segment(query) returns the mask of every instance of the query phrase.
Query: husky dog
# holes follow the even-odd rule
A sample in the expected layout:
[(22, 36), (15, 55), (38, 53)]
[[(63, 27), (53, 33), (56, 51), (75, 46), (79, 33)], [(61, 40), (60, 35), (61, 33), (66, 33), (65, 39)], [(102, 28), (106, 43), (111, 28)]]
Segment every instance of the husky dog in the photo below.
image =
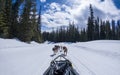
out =
[(61, 46), (55, 45), (52, 50), (53, 50), (53, 51), (55, 55), (58, 51), (60, 47)]
[(60, 52), (64, 52), (65, 55), (67, 55), (68, 50), (66, 46), (63, 46), (55, 45), (52, 49), (55, 55), (58, 51)]
[(67, 55), (68, 50), (66, 46), (63, 46), (63, 50), (65, 55)]

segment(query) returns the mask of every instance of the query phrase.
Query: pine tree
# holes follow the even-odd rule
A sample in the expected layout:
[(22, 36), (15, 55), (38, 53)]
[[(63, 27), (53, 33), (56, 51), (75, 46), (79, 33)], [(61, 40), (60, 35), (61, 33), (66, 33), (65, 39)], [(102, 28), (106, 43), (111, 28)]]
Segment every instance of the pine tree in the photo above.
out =
[(80, 38), (79, 28), (77, 27), (75, 27), (75, 42), (79, 42)]
[(66, 31), (66, 42), (69, 42), (69, 28), (67, 26)]
[(110, 23), (109, 21), (106, 21), (105, 28), (106, 35), (106, 39), (111, 39), (111, 34), (112, 36), (111, 32)]
[(12, 19), (11, 21), (12, 15), (12, 0), (6, 0), (5, 7), (5, 11), (6, 15), (5, 13), (6, 21), (6, 23), (9, 29), (8, 30), (8, 37), (11, 38), (12, 34), (11, 32), (12, 28), (11, 29), (12, 21), (11, 23)]
[(100, 31), (100, 39), (105, 39), (106, 35), (105, 30), (105, 22), (102, 22), (101, 20)]
[(21, 18), (20, 26), (19, 31), (19, 36), (20, 40), (26, 42), (30, 43), (31, 40), (33, 36), (32, 27), (30, 18), (30, 14), (32, 3), (32, 1), (30, 0), (25, 0), (25, 4)]
[(21, 11), (19, 8), (21, 4), (22, 4), (24, 0), (16, 0), (12, 5), (12, 12), (11, 16), (12, 14), (11, 20), (12, 18), (11, 31), (12, 37), (19, 37), (17, 36), (19, 28), (19, 26), (18, 28), (19, 24), (18, 20), (19, 16), (19, 11)]
[(95, 19), (95, 26), (94, 35), (94, 39), (97, 40), (99, 39), (99, 19), (98, 17), (96, 21)]
[(69, 25), (69, 31), (68, 29), (69, 35), (69, 42), (75, 42), (75, 28), (74, 21), (73, 23)]
[(120, 39), (120, 21), (118, 19), (116, 29), (116, 37), (119, 41)]
[(8, 37), (8, 26), (6, 26), (5, 18), (4, 11), (2, 9), (0, 12), (0, 37), (4, 38)]
[(116, 21), (112, 20), (112, 39), (115, 40), (116, 38), (116, 32), (115, 29), (116, 31), (115, 26), (115, 22)]
[(4, 22), (4, 11), (3, 11), (5, 7), (4, 3), (5, 5), (5, 1), (4, 0), (0, 0), (0, 37), (3, 37), (4, 29), (4, 28), (6, 25)]
[(87, 41), (87, 39), (86, 30), (84, 28), (82, 31), (81, 29), (80, 36), (80, 41), (82, 42)]
[(56, 38), (55, 42), (59, 42), (59, 38), (60, 40), (59, 35), (59, 31), (58, 27), (56, 31), (55, 34), (56, 32), (55, 37)]
[(0, 0), (0, 12), (4, 10), (3, 9), (5, 6), (5, 0)]
[(0, 10), (1, 10), (0, 13), (0, 37), (6, 38), (10, 38), (11, 36), (11, 32), (10, 34), (11, 28), (11, 10), (12, 4), (12, 0), (6, 0), (4, 1), (2, 0), (0, 1), (4, 3), (2, 4), (0, 3), (1, 4), (0, 7), (1, 5)]
[[(40, 13), (39, 13), (39, 16), (38, 19), (36, 17), (38, 15), (36, 14), (37, 11), (36, 11), (36, 0), (32, 0), (32, 8), (31, 8), (31, 12), (33, 13), (31, 14), (31, 23), (32, 23), (32, 28), (33, 28), (33, 31), (32, 32), (33, 32), (33, 37), (32, 38), (32, 40), (40, 43), (42, 42), (42, 36), (41, 36), (41, 6), (39, 11)], [(40, 22), (39, 21), (40, 21)], [(39, 22), (39, 23), (38, 22)]]
[(88, 25), (87, 29), (87, 33), (88, 41), (93, 40), (94, 40), (94, 18), (92, 6), (90, 3), (90, 17), (88, 19), (88, 24), (86, 25)]
[(45, 31), (42, 33), (43, 41), (49, 41), (49, 37), (50, 33)]
[(59, 30), (59, 42), (64, 42), (65, 40), (64, 41), (65, 36), (63, 35), (65, 35), (64, 30), (63, 28), (65, 28), (61, 26)]

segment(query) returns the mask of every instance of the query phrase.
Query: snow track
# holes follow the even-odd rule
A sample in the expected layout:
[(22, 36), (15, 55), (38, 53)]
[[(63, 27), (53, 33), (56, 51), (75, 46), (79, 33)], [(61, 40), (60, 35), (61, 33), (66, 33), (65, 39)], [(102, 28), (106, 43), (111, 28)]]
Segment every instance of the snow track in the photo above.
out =
[[(93, 71), (83, 63), (81, 59), (79, 57), (82, 55), (78, 54), (80, 55), (74, 54), (73, 55), (73, 51), (72, 53), (71, 51), (67, 57), (68, 57), (68, 60), (69, 58), (72, 63), (74, 68), (75, 67), (77, 71), (78, 71), (80, 75), (97, 75), (93, 72), (95, 71)], [(71, 49), (71, 46), (70, 46), (69, 50), (70, 52), (73, 47), (74, 48), (73, 46)], [(78, 50), (78, 49), (77, 48), (77, 50)], [(84, 58), (84, 60), (85, 60), (85, 59)], [(77, 63), (77, 64), (76, 65), (76, 63)], [(79, 64), (79, 65), (78, 66), (78, 64)]]
[[(80, 59), (74, 56), (70, 56), (68, 59), (72, 62), (73, 66), (77, 71), (80, 75), (96, 75), (93, 71), (86, 66), (85, 65), (85, 64), (80, 61)], [(76, 63), (79, 63), (79, 65), (76, 65)]]
[(74, 46), (81, 49), (82, 50), (92, 52), (102, 55), (110, 57), (117, 59), (120, 59), (120, 54), (116, 52), (103, 51), (97, 50), (99, 49), (94, 49), (82, 46)]
[[(101, 51), (96, 50), (96, 51), (93, 49), (94, 50), (87, 48), (72, 46), (69, 46), (69, 49), (70, 53), (69, 51), (70, 58), (72, 58), (71, 60), (76, 62), (77, 67), (82, 67), (78, 69), (81, 71), (80, 74), (82, 73), (82, 75), (118, 75), (120, 74), (119, 69), (120, 69), (120, 65), (118, 65), (120, 62), (119, 58), (118, 60), (119, 56), (120, 55), (115, 56), (117, 55), (114, 55), (114, 53), (110, 55), (109, 56), (109, 52), (104, 54), (104, 51), (102, 54)], [(84, 74), (87, 73), (89, 74)]]

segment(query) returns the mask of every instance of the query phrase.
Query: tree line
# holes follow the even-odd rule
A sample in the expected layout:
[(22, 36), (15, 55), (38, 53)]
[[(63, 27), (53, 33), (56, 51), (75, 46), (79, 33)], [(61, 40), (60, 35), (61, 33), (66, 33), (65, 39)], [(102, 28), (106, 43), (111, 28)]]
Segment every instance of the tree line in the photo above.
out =
[[(87, 28), (81, 29), (80, 31), (79, 27), (74, 24), (74, 21), (73, 23), (69, 23), (69, 26), (67, 27), (62, 26), (56, 30), (54, 30), (51, 32), (45, 32), (41, 33), (41, 8), (40, 6), (39, 13), (36, 14), (37, 11), (36, 6), (36, 0), (0, 0), (0, 38), (17, 38), (22, 41), (30, 43), (30, 41), (35, 41), (40, 43), (44, 41), (61, 42), (76, 42), (83, 41), (100, 40), (105, 40), (103, 39), (112, 40), (120, 40), (120, 21), (118, 20), (119, 21), (111, 20), (113, 21), (108, 20), (104, 21), (98, 17), (94, 17), (94, 14), (93, 9), (91, 4), (90, 6), (90, 16), (88, 17)], [(38, 16), (40, 17), (35, 17)]]
[[(37, 15), (36, 12), (37, 12), (36, 5), (36, 0), (0, 0), (0, 37), (3, 38), (17, 38), (22, 41), (30, 43), (28, 42), (33, 41), (35, 41), (40, 43), (42, 42), (41, 29), (40, 30), (41, 26), (41, 22), (40, 24), (41, 16), (41, 9)], [(39, 15), (39, 17), (35, 17), (38, 15)]]
[(81, 29), (80, 31), (79, 27), (77, 27), (74, 23), (73, 21), (73, 23), (69, 23), (69, 26), (67, 27), (63, 27), (63, 26), (57, 29), (58, 30), (54, 30), (51, 32), (43, 32), (42, 34), (44, 41), (60, 42), (77, 42), (81, 41), (82, 42), (86, 41), (99, 40), (120, 40), (120, 20), (115, 21), (115, 20), (110, 21), (108, 20), (104, 21), (98, 17), (95, 18), (94, 15), (93, 9), (91, 4), (89, 8), (90, 10), (90, 16), (88, 17), (87, 24), (87, 28)]

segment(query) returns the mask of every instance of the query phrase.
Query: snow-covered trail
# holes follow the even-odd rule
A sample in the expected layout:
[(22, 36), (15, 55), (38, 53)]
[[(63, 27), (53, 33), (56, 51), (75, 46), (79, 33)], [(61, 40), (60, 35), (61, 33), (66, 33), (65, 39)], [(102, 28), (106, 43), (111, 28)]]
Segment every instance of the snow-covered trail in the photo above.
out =
[(46, 50), (50, 50), (52, 46), (46, 45), (38, 45), (36, 46), (37, 45), (29, 47), (27, 46), (21, 47), (17, 47), (7, 48), (9, 47), (2, 49), (0, 49), (0, 75), (40, 75), (44, 74), (41, 72), (44, 71), (45, 68), (45, 71), (48, 66), (51, 60), (50, 56), (48, 55), (50, 55), (52, 51), (48, 51)]
[[(79, 72), (80, 75), (120, 75), (120, 41), (98, 41), (94, 42), (78, 43), (68, 44), (70, 43), (57, 43), (57, 45), (63, 45), (67, 46), (68, 50), (68, 55), (65, 57), (67, 58), (72, 62), (73, 68), (75, 68), (77, 72)], [(54, 52), (52, 52), (52, 48), (53, 48), (55, 44), (45, 44), (47, 43), (42, 44), (32, 43), (33, 44), (28, 44), (14, 40), (6, 40), (0, 39), (0, 75), (43, 75), (44, 71), (49, 67), (50, 63), (53, 58), (49, 56)]]
[(119, 62), (120, 64), (120, 58), (119, 60), (120, 54), (118, 57), (118, 55), (115, 57), (114, 53), (112, 58), (112, 55), (109, 55), (109, 53), (105, 55), (104, 51), (102, 55), (102, 53), (98, 51), (99, 52), (95, 52), (98, 50), (93, 51), (95, 50), (91, 50), (88, 48), (79, 47), (73, 46), (74, 47), (70, 46), (69, 49), (70, 53), (69, 51), (69, 56), (72, 62), (77, 63), (74, 65), (76, 65), (79, 70), (78, 70), (80, 74), (81, 75), (119, 75), (120, 73), (120, 67)]

